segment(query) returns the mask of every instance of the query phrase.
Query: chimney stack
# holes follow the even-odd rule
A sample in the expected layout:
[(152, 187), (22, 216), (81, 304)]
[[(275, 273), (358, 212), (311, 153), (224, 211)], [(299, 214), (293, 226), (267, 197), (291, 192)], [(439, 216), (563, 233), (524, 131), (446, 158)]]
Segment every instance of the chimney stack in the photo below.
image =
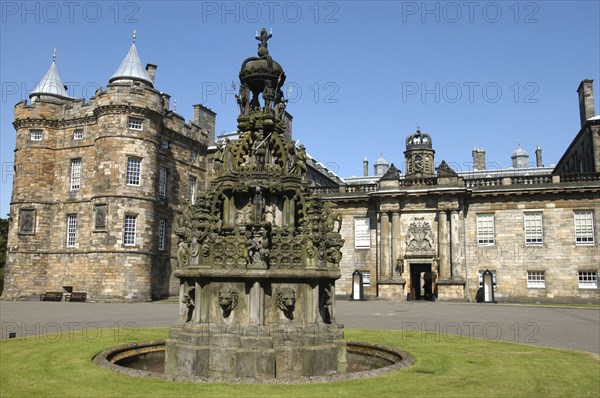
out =
[(366, 156), (365, 159), (363, 161), (363, 176), (367, 177), (369, 174), (368, 168), (369, 162)]
[(156, 73), (157, 65), (153, 64), (147, 64), (145, 68), (153, 84), (155, 83), (155, 77)]
[(209, 133), (210, 141), (212, 144), (214, 141), (216, 114), (215, 112), (201, 104), (193, 105), (193, 122), (203, 129)]
[(485, 152), (483, 148), (478, 148), (474, 147), (472, 154), (474, 171), (481, 171), (486, 170)]
[(542, 156), (542, 151), (540, 145), (538, 145), (536, 151), (535, 150), (536, 158), (536, 167), (539, 167), (537, 168), (543, 167)]
[(581, 122), (581, 127), (583, 127), (587, 120), (595, 116), (594, 100), (593, 93), (593, 80), (587, 79), (581, 82), (577, 90), (579, 97), (580, 114)]

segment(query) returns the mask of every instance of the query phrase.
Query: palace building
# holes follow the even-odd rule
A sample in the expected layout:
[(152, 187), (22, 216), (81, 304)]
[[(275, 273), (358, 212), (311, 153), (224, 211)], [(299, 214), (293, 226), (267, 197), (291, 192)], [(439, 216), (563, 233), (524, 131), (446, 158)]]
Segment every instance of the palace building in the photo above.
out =
[[(349, 297), (358, 286), (360, 274), (365, 296), (405, 300), (475, 300), (481, 292), (497, 301), (599, 302), (598, 274), (600, 265), (599, 225), (600, 215), (600, 116), (595, 116), (592, 80), (584, 80), (578, 88), (582, 127), (555, 167), (544, 167), (541, 148), (537, 147), (535, 165), (530, 165), (528, 153), (519, 146), (512, 155), (512, 168), (487, 170), (484, 149), (473, 148), (473, 171), (456, 173), (446, 162), (435, 158), (435, 138), (419, 129), (405, 138), (404, 165), (389, 165), (382, 155), (374, 164), (374, 175), (370, 175), (366, 158), (362, 177), (340, 178), (307, 154), (307, 182), (312, 193), (335, 205), (337, 227), (344, 240), (336, 295)], [(136, 48), (135, 39), (119, 68), (89, 101), (70, 97), (59, 75), (55, 58), (46, 74), (25, 101), (15, 104), (14, 126), (16, 131), (15, 168), (3, 299), (16, 300), (51, 292), (86, 292), (88, 300), (144, 301), (178, 294), (178, 283), (172, 274), (177, 262), (177, 218), (214, 177), (212, 154), (220, 144), (214, 137), (216, 113), (202, 105), (195, 105), (193, 120), (188, 122), (171, 108), (170, 96), (156, 89), (156, 64), (143, 67)], [(283, 106), (286, 138), (292, 139), (291, 116)], [(237, 139), (236, 132), (221, 139)]]
[[(444, 161), (436, 162), (433, 137), (418, 130), (406, 138), (404, 173), (381, 157), (375, 164), (375, 176), (368, 176), (368, 161), (364, 162), (364, 176), (345, 179), (339, 188), (316, 188), (323, 197), (337, 204), (337, 211), (343, 215), (342, 234), (345, 242), (341, 264), (342, 279), (337, 282), (337, 294), (350, 295), (359, 279), (352, 279), (356, 269), (362, 273), (364, 294), (372, 297), (407, 299), (475, 300), (479, 289), (497, 301), (552, 302), (598, 302), (600, 295), (598, 280), (600, 257), (598, 228), (600, 213), (600, 116), (595, 116), (592, 80), (584, 80), (578, 88), (582, 127), (556, 167), (543, 167), (541, 147), (537, 147), (535, 167), (530, 167), (529, 156), (520, 146), (512, 154), (512, 168), (486, 170), (485, 151), (476, 147), (473, 152), (474, 171), (457, 173)], [(490, 286), (484, 286), (483, 273), (491, 274)]]

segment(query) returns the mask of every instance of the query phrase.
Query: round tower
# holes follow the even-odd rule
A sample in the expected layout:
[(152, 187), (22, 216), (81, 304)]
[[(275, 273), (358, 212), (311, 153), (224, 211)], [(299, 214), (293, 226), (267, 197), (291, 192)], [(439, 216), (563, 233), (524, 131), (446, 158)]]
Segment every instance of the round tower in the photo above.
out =
[(429, 135), (421, 132), (418, 127), (416, 132), (406, 138), (406, 151), (404, 152), (406, 165), (406, 177), (433, 177), (435, 173), (434, 164), (434, 156), (435, 152), (432, 148), (432, 141)]

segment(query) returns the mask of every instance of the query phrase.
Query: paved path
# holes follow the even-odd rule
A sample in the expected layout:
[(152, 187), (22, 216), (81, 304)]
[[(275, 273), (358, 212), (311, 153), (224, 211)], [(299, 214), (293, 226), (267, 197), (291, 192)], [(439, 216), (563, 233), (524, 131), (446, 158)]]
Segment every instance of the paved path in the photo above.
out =
[[(425, 343), (441, 339), (451, 340), (457, 334), (473, 337), (579, 350), (600, 354), (600, 310), (550, 307), (486, 304), (376, 301), (354, 302), (337, 300), (337, 320), (348, 328), (403, 330), (408, 333), (421, 337)], [(169, 327), (177, 318), (177, 303), (139, 303), (133, 304), (42, 302), (0, 302), (0, 338), (7, 338), (10, 332), (15, 332), (17, 336), (32, 335), (48, 335), (58, 332), (71, 332), (77, 330), (92, 334), (99, 328), (114, 328), (125, 334), (135, 327)], [(434, 336), (422, 334), (423, 330), (437, 332)]]

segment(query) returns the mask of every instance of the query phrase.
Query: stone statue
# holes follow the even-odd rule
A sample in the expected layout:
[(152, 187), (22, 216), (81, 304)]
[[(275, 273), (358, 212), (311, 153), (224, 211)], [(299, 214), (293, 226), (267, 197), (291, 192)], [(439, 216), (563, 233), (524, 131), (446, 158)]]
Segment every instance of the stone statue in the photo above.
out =
[(340, 214), (335, 214), (334, 223), (334, 231), (338, 233), (340, 233), (342, 225), (342, 215)]
[(241, 115), (246, 115), (249, 113), (250, 97), (250, 91), (247, 84), (243, 83), (240, 87), (239, 95), (236, 95), (236, 100), (239, 106)]
[(230, 315), (231, 311), (235, 309), (237, 305), (239, 299), (239, 295), (238, 291), (232, 288), (228, 287), (224, 287), (219, 290), (218, 295), (219, 304), (222, 308), (224, 317), (226, 318)]
[(288, 172), (291, 173), (295, 173), (297, 168), (297, 159), (296, 150), (294, 144), (292, 143), (288, 151)]
[(307, 171), (306, 160), (307, 159), (304, 145), (300, 144), (299, 149), (297, 155), (297, 171), (298, 175), (303, 176), (305, 175)]
[(182, 241), (181, 240), (178, 244), (177, 257), (177, 265), (180, 267), (187, 267), (189, 264), (189, 251), (186, 242)]
[(279, 99), (275, 105), (274, 108), (274, 114), (275, 118), (279, 120), (283, 120), (285, 115), (288, 99), (284, 99), (283, 93), (280, 93), (280, 95)]
[(246, 231), (246, 247), (248, 255), (247, 259), (247, 263), (250, 264), (262, 261), (261, 254), (262, 245), (258, 237), (255, 237), (251, 231)]
[(184, 321), (189, 323), (192, 319), (193, 313), (195, 306), (194, 298), (195, 294), (195, 289), (188, 287), (185, 292), (183, 296), (182, 301), (185, 305), (185, 310), (183, 316)]
[(262, 197), (262, 192), (260, 187), (256, 187), (255, 194), (253, 201), (253, 206), (254, 220), (253, 220), (255, 224), (259, 224), (262, 222), (263, 214), (265, 206), (265, 200), (263, 196)]
[(276, 205), (274, 204), (270, 204), (265, 206), (265, 222), (269, 224), (274, 224), (275, 220), (275, 209)]
[(272, 113), (273, 109), (273, 102), (275, 98), (275, 93), (270, 80), (265, 80), (265, 87), (263, 92), (263, 96), (265, 104), (264, 108), (264, 112), (268, 113)]
[(321, 301), (320, 305), (322, 318), (325, 323), (331, 323), (334, 319), (333, 309), (334, 303), (333, 290), (333, 286), (322, 286), (321, 291)]

